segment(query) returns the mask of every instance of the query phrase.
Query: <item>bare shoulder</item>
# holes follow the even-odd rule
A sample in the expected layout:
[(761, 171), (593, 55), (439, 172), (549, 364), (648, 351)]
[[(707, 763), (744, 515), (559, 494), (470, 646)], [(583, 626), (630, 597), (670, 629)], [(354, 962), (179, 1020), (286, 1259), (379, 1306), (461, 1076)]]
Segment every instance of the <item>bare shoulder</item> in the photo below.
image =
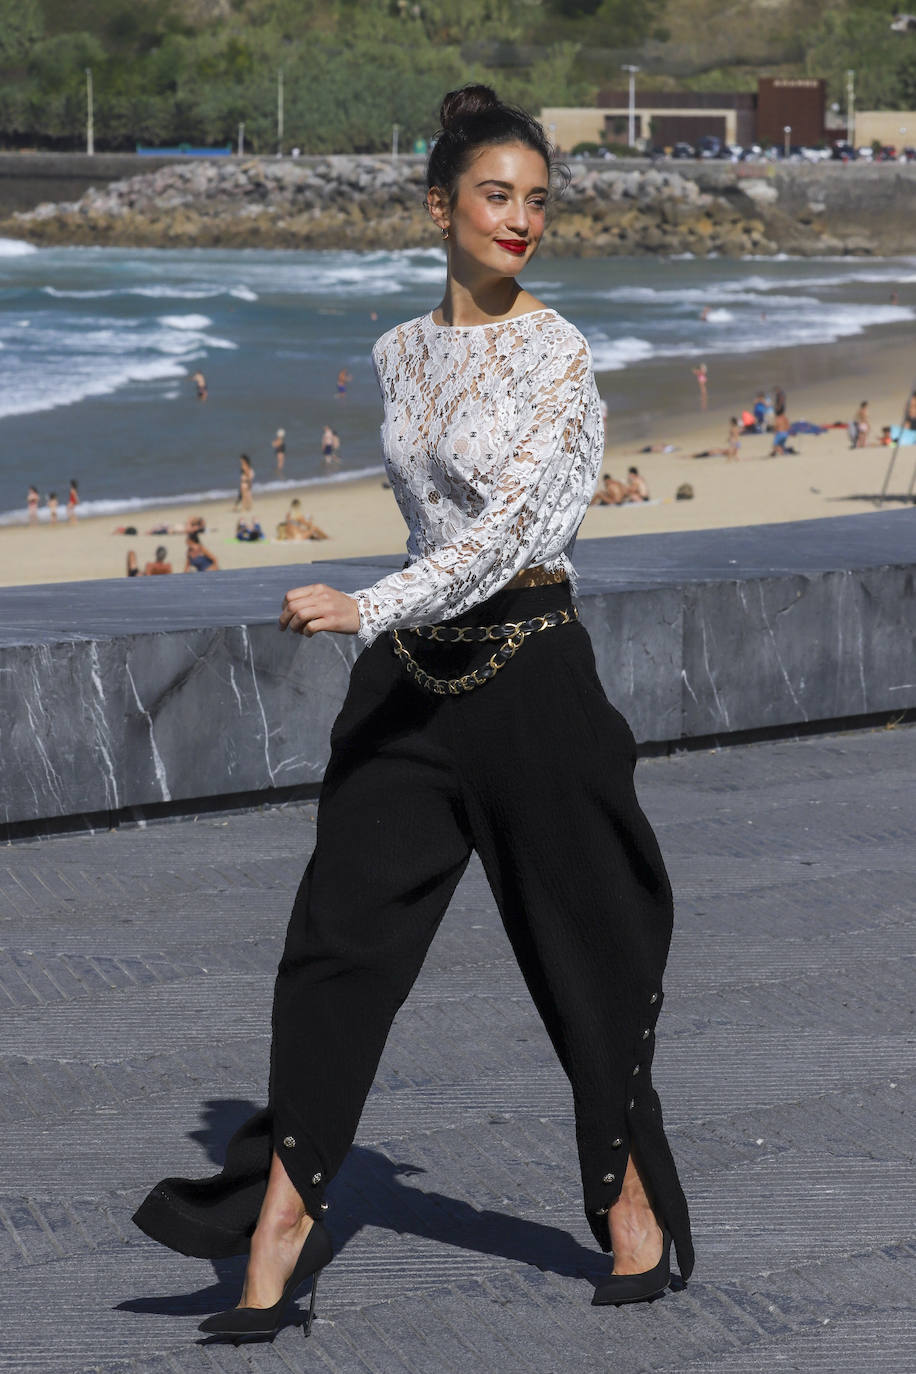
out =
[(513, 314), (525, 314), (537, 311), (552, 309), (531, 293), (523, 289), (516, 299)]

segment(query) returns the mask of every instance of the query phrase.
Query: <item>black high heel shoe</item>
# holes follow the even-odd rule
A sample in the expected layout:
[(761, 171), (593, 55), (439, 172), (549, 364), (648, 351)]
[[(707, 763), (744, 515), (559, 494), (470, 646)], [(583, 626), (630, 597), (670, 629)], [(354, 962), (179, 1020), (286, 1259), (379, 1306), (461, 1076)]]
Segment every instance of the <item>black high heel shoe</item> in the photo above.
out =
[(670, 1261), (670, 1249), (672, 1238), (667, 1228), (663, 1223), (662, 1255), (654, 1269), (635, 1274), (611, 1276), (596, 1288), (592, 1300), (592, 1305), (615, 1305), (651, 1299), (663, 1293), (671, 1278)]
[(299, 1286), (309, 1277), (313, 1276), (309, 1310), (304, 1326), (304, 1336), (310, 1336), (314, 1313), (318, 1275), (334, 1256), (328, 1233), (320, 1222), (315, 1219), (307, 1236), (293, 1270), (277, 1303), (269, 1308), (237, 1307), (214, 1315), (201, 1322), (198, 1329), (208, 1335), (224, 1337), (237, 1343), (248, 1340), (273, 1339), (279, 1329), (284, 1310)]

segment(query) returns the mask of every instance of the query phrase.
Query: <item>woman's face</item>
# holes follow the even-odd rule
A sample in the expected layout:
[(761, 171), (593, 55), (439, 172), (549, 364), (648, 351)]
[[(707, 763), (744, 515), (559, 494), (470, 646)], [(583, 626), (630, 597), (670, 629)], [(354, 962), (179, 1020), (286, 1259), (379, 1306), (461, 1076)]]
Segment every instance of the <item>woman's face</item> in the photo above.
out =
[(439, 200), (431, 209), (438, 225), (447, 228), (452, 257), (459, 255), (485, 271), (513, 277), (519, 273), (536, 251), (544, 231), (548, 188), (548, 169), (541, 154), (519, 143), (487, 145), (479, 150), (458, 180), (454, 206)]

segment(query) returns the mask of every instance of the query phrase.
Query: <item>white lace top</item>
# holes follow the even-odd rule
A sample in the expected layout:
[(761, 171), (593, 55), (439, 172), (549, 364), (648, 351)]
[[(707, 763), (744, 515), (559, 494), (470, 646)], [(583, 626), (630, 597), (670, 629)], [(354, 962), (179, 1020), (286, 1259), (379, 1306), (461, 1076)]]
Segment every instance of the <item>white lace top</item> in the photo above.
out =
[(380, 337), (371, 352), (384, 402), (382, 446), (391, 487), (409, 528), (408, 566), (355, 593), (360, 615), (360, 637), (368, 644), (390, 627), (408, 627), (454, 617), (499, 591), (519, 571), (535, 563), (566, 570), (574, 582), (570, 554), (592, 494), (603, 455), (602, 419), (588, 343), (575, 327), (550, 308), (491, 324), (464, 327), (436, 325), (430, 314), (408, 321)]

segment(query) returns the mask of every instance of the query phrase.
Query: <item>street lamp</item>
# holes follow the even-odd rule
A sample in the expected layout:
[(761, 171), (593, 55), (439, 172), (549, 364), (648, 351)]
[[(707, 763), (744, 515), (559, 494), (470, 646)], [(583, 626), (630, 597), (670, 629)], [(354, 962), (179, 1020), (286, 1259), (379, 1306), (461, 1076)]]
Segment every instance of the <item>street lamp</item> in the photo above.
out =
[(847, 142), (855, 148), (855, 93), (854, 84), (855, 74), (854, 70), (850, 69), (846, 71), (847, 85)]
[(640, 70), (639, 66), (628, 64), (621, 64), (621, 70), (627, 71), (629, 76), (628, 121), (628, 146), (632, 148), (635, 144), (635, 76)]
[(783, 130), (784, 134), (784, 155), (785, 159), (788, 159), (790, 154), (790, 142), (792, 129), (790, 125), (786, 125)]
[(86, 146), (87, 155), (94, 155), (94, 121), (93, 98), (93, 81), (91, 68), (87, 67), (85, 70), (87, 86), (87, 113)]
[(281, 158), (282, 154), (284, 131), (284, 79), (282, 69), (278, 69), (277, 78), (277, 156)]

